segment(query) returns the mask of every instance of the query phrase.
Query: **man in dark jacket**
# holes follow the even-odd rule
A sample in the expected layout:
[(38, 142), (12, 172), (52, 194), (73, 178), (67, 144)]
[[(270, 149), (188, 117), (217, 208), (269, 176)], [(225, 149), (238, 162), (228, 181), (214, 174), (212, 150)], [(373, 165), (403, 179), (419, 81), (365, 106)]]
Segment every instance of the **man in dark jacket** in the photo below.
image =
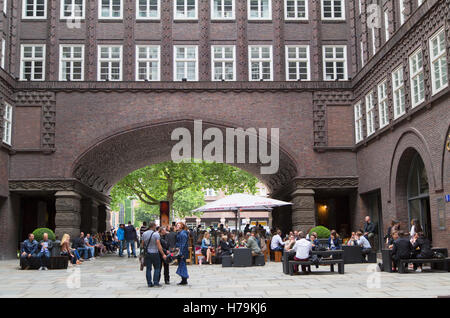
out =
[(84, 234), (85, 233), (81, 232), (79, 237), (75, 238), (73, 242), (72, 247), (77, 250), (80, 255), (84, 255), (84, 260), (89, 260), (89, 251), (85, 245)]
[(376, 232), (377, 230), (376, 223), (372, 222), (370, 216), (366, 216), (365, 218), (364, 231), (364, 235), (369, 241), (372, 247), (376, 247), (375, 244), (376, 240), (375, 237), (377, 233)]
[(175, 249), (176, 245), (176, 241), (177, 233), (174, 228), (173, 226), (172, 226), (169, 233), (167, 233), (166, 239), (168, 243), (170, 252), (173, 252)]
[(400, 232), (399, 234), (400, 238), (395, 241), (394, 241), (393, 245), (392, 254), (392, 259), (394, 264), (394, 270), (396, 270), (398, 264), (401, 259), (409, 259), (411, 258), (411, 254), (413, 250), (413, 247), (409, 239), (409, 237), (408, 233)]
[[(170, 251), (170, 246), (168, 240), (168, 235), (171, 233), (168, 233), (165, 227), (161, 227), (159, 233), (160, 231), (160, 241), (163, 252), (167, 255)], [(170, 284), (169, 264), (164, 261), (162, 256), (160, 254), (161, 262), (161, 263), (164, 269), (164, 280), (166, 285)]]
[(30, 267), (30, 262), (31, 258), (34, 258), (38, 248), (38, 243), (34, 238), (34, 236), (31, 232), (28, 236), (28, 239), (23, 242), (21, 250), (21, 256), (20, 256), (22, 263), (22, 269), (28, 270)]
[[(430, 241), (424, 236), (423, 232), (418, 232), (420, 233), (415, 233), (412, 245), (414, 257), (418, 259), (429, 259), (433, 257), (433, 250), (432, 252)], [(422, 272), (422, 264), (413, 263), (414, 269), (414, 271)]]
[(127, 226), (125, 228), (125, 238), (127, 249), (127, 254), (129, 259), (131, 257), (130, 252), (130, 244), (132, 248), (132, 254), (134, 258), (136, 258), (135, 241), (137, 241), (137, 235), (136, 230), (132, 224), (131, 225), (131, 221), (129, 221)]

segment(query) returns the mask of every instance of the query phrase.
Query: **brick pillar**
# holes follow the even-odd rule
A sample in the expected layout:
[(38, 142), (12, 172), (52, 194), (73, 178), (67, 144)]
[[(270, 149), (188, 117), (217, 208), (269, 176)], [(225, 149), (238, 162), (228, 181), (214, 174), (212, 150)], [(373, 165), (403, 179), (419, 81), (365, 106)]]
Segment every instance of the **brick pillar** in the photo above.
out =
[(72, 239), (79, 236), (80, 232), (80, 223), (81, 197), (78, 193), (71, 191), (59, 191), (55, 193), (55, 209), (56, 207), (55, 224), (56, 225), (55, 232), (56, 235), (60, 240), (65, 233), (70, 235)]
[(90, 226), (91, 235), (94, 235), (98, 233), (98, 211), (99, 203), (93, 200), (92, 199), (91, 206), (91, 228)]
[(292, 224), (293, 230), (300, 230), (305, 232), (316, 225), (315, 216), (315, 203), (314, 196), (315, 192), (311, 189), (296, 189), (292, 194)]

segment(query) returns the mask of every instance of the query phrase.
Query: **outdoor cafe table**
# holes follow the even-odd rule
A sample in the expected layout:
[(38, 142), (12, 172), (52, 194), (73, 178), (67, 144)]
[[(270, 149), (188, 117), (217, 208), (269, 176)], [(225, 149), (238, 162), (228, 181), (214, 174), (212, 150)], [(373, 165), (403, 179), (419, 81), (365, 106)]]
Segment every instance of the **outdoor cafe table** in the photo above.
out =
[(252, 266), (252, 253), (250, 248), (246, 248), (241, 247), (237, 248), (233, 248), (233, 267), (247, 267)]

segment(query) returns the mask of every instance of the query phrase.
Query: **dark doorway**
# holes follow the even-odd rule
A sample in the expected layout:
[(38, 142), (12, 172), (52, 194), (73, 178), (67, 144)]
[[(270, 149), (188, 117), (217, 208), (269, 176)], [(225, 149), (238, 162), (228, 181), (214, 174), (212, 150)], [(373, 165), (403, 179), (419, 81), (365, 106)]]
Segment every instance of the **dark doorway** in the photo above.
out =
[(376, 224), (376, 231), (377, 235), (375, 238), (374, 242), (376, 246), (375, 247), (378, 251), (383, 246), (384, 242), (384, 238), (382, 208), (381, 194), (380, 189), (376, 191), (365, 195), (364, 194), (363, 199), (367, 208), (368, 214), (372, 222)]
[(317, 225), (321, 225), (326, 227), (331, 230), (333, 229), (337, 231), (342, 238), (348, 238), (351, 234), (351, 222), (350, 213), (349, 194), (340, 192), (316, 191), (315, 199), (316, 205), (316, 221)]

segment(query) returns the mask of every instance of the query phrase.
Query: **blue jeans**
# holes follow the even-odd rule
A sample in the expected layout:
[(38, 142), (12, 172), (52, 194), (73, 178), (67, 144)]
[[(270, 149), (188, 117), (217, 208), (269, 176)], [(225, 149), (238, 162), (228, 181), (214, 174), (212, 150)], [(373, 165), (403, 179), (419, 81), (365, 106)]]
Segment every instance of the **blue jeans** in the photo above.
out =
[[(161, 266), (161, 261), (159, 253), (153, 253), (149, 254), (145, 254), (146, 276), (148, 286), (157, 285), (158, 285), (160, 280)], [(153, 283), (152, 281), (152, 265), (154, 268)]]
[(84, 255), (83, 257), (84, 259), (88, 259), (89, 257), (88, 253), (88, 249), (85, 247), (81, 247), (77, 248), (77, 250), (80, 255)]
[(94, 246), (90, 247), (91, 246), (86, 246), (87, 249), (91, 252), (90, 254), (91, 256), (89, 257), (95, 257), (95, 248)]
[(132, 253), (135, 257), (136, 255), (135, 247), (135, 243), (132, 239), (131, 241), (126, 241), (127, 251), (127, 255), (130, 256), (130, 252), (129, 248), (131, 244), (132, 249)]
[(41, 267), (47, 267), (47, 264), (50, 257), (50, 253), (49, 250), (43, 250), (45, 251), (40, 251), (37, 255), (38, 258), (40, 259)]
[(282, 251), (285, 249), (281, 246), (279, 246), (273, 249), (271, 250), (274, 251)]
[(124, 240), (120, 240), (119, 243), (119, 256), (122, 256), (123, 255), (123, 251), (125, 247), (125, 242)]

